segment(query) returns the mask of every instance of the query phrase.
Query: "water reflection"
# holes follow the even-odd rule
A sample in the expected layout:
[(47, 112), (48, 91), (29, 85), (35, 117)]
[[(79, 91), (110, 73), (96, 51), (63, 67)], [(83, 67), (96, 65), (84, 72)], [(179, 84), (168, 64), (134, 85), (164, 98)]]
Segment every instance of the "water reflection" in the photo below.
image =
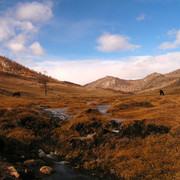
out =
[(111, 107), (111, 105), (96, 105), (96, 107), (99, 111), (105, 115), (108, 115), (108, 113), (106, 113), (107, 109)]
[(71, 169), (73, 168), (68, 165), (68, 164), (60, 163), (54, 167), (53, 168), (55, 169), (56, 173), (50, 176), (45, 177), (44, 180), (98, 180), (100, 179), (92, 175), (88, 175), (83, 173), (84, 172), (77, 171), (77, 169)]
[(47, 112), (53, 116), (53, 117), (57, 117), (61, 119), (62, 120), (68, 120), (73, 117), (75, 116), (71, 115), (65, 113), (67, 109), (67, 107), (63, 108), (57, 109), (44, 109), (41, 111)]
[(110, 114), (106, 112), (107, 110), (108, 109), (112, 106), (110, 105), (96, 105), (95, 108), (97, 109), (103, 114), (107, 116), (112, 120), (119, 122), (123, 121), (125, 119), (118, 118), (110, 117)]

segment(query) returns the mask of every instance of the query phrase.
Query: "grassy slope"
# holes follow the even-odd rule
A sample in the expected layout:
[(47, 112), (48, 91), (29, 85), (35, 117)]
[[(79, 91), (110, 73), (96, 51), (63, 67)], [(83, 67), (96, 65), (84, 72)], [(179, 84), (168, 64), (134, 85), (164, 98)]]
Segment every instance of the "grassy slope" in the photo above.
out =
[[(151, 179), (155, 178), (160, 179), (179, 179), (179, 155), (178, 151), (179, 145), (180, 113), (179, 109), (180, 105), (179, 87), (175, 88), (165, 89), (166, 95), (164, 96), (159, 96), (157, 91), (149, 93), (136, 95), (94, 99), (99, 104), (111, 104), (112, 106), (109, 110), (112, 116), (120, 118), (127, 119), (119, 125), (115, 125), (107, 119), (95, 112), (90, 114), (85, 111), (83, 111), (71, 121), (57, 130), (57, 136), (61, 139), (65, 139), (65, 143), (69, 144), (68, 148), (61, 152), (69, 160), (74, 159), (81, 162), (81, 167), (91, 170), (97, 170), (103, 174), (110, 173), (115, 175), (120, 178), (131, 179), (137, 178), (142, 179)], [(87, 137), (88, 134), (95, 134), (92, 138), (82, 141), (80, 137)], [(120, 133), (112, 133), (111, 130), (115, 128)], [(73, 147), (71, 151), (69, 147)]]
[[(11, 96), (13, 92), (18, 92), (16, 91), (22, 92), (22, 95), (27, 98), (37, 98), (39, 97), (44, 98), (44, 90), (43, 85), (36, 80), (36, 81), (20, 79), (20, 78), (4, 76), (0, 76), (0, 93), (4, 90), (8, 92), (3, 94)], [(52, 97), (63, 96), (109, 96), (119, 94), (119, 93), (114, 91), (108, 90), (98, 89), (94, 88), (90, 88), (78, 87), (61, 82), (49, 82), (51, 83), (47, 83), (48, 94), (48, 98)]]
[[(12, 162), (16, 168), (18, 168), (17, 161), (22, 161), (31, 158), (37, 158), (37, 152), (38, 148), (49, 150), (55, 146), (58, 150), (59, 155), (72, 162), (78, 167), (97, 172), (101, 175), (112, 174), (119, 178), (132, 179), (178, 179), (179, 175), (178, 156), (180, 116), (179, 106), (180, 108), (180, 87), (168, 88), (164, 90), (166, 96), (159, 96), (158, 91), (135, 95), (123, 95), (110, 91), (80, 88), (56, 83), (49, 83), (48, 97), (44, 96), (43, 89), (40, 84), (16, 78), (8, 77), (0, 77), (0, 89), (5, 90), (11, 94), (0, 94), (0, 107), (1, 118), (0, 135), (5, 137), (7, 142), (6, 147), (6, 155)], [(38, 108), (33, 105), (47, 105), (51, 108), (57, 108), (68, 107), (67, 112), (76, 115), (71, 121), (64, 124), (57, 124), (49, 118), (37, 114)], [(95, 110), (87, 110), (95, 108), (93, 104), (87, 105), (91, 101), (96, 101), (96, 104), (109, 104), (113, 106), (107, 111), (114, 117), (126, 119), (123, 123), (118, 124), (110, 120), (99, 112)], [(23, 92), (21, 98), (12, 98), (11, 93), (17, 91)], [(7, 144), (12, 141), (18, 147), (12, 152), (9, 150), (13, 147)], [(51, 141), (50, 137), (54, 137), (53, 138), (52, 147), (48, 145)], [(112, 133), (112, 129), (119, 130), (119, 133)], [(26, 159), (20, 160), (22, 153)], [(0, 163), (0, 165), (3, 169), (6, 165)], [(86, 138), (89, 133), (92, 137)], [(23, 119), (27, 120), (24, 125)], [(61, 97), (57, 97), (58, 93)]]

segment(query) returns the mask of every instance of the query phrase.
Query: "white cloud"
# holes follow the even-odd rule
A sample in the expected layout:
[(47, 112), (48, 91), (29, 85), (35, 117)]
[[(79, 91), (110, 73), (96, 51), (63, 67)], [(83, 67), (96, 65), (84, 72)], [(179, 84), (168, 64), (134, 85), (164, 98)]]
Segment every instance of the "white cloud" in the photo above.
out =
[(7, 48), (10, 50), (10, 54), (18, 55), (18, 54), (22, 56), (22, 55), (26, 56), (31, 55), (40, 55), (38, 56), (44, 55), (44, 52), (41, 46), (37, 43), (30, 45), (34, 40), (40, 29), (43, 24), (52, 17), (52, 1), (45, 1), (41, 3), (39, 2), (35, 2), (19, 3), (18, 5), (3, 12), (3, 14), (5, 14), (0, 17), (0, 42), (2, 46), (1, 48)]
[(163, 55), (155, 56), (143, 56), (131, 57), (127, 59), (119, 60), (100, 60), (96, 59), (92, 60), (79, 60), (69, 61), (65, 60), (57, 61), (53, 61), (52, 59), (48, 61), (36, 63), (36, 65), (30, 67), (39, 72), (47, 71), (49, 75), (63, 81), (70, 81), (75, 83), (84, 84), (88, 83), (108, 75), (117, 77), (125, 79), (135, 79), (142, 78), (151, 73), (156, 72), (163, 73), (167, 73), (179, 68), (180, 66), (180, 51), (175, 53), (168, 53)]
[(139, 15), (136, 19), (138, 21), (146, 20), (145, 19), (146, 15), (143, 13)]
[(24, 21), (19, 23), (19, 28), (23, 31), (25, 31), (30, 32), (28, 31), (34, 32), (32, 31), (36, 32), (37, 31), (36, 27), (30, 22), (28, 21)]
[(29, 3), (23, 3), (19, 4), (17, 9), (16, 12), (17, 18), (21, 20), (28, 20), (37, 22), (41, 22), (46, 21), (52, 17), (52, 13), (51, 9), (52, 7), (52, 3), (48, 2), (49, 3), (43, 3), (36, 2), (33, 2)]
[(12, 21), (11, 19), (6, 17), (5, 18), (1, 17), (3, 18), (0, 18), (0, 42), (6, 41), (6, 40), (15, 35), (15, 31), (13, 26), (14, 26)]
[(26, 36), (22, 34), (17, 35), (14, 39), (13, 39), (7, 42), (6, 45), (11, 51), (12, 52), (15, 54), (21, 53), (25, 53), (26, 51), (26, 46), (25, 48), (26, 40)]
[(41, 46), (39, 42), (35, 41), (37, 42), (35, 42), (29, 47), (33, 55), (38, 56), (44, 55), (44, 51)]
[(134, 49), (141, 47), (138, 45), (134, 45), (129, 43), (130, 38), (128, 37), (116, 34), (112, 35), (108, 33), (105, 33), (96, 41), (101, 45), (96, 47), (97, 49), (97, 50), (105, 52), (109, 52), (122, 51), (129, 51), (129, 50), (131, 51), (136, 50)]
[(171, 31), (168, 32), (168, 34), (172, 36), (172, 35), (176, 34), (176, 39), (172, 42), (165, 42), (161, 44), (158, 48), (161, 49), (165, 50), (166, 49), (174, 49), (179, 47), (180, 43), (180, 30), (176, 31), (176, 32), (171, 30)]
[(16, 58), (16, 62), (17, 62), (27, 67), (32, 67), (35, 66), (33, 67), (37, 66), (36, 62), (35, 62), (31, 59), (22, 59), (18, 58), (17, 60)]

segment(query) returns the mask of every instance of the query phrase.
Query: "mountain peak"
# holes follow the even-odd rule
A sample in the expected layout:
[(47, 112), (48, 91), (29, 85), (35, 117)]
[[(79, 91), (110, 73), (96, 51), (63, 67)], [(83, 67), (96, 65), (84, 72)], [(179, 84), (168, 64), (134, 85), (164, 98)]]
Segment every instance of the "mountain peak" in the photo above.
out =
[(115, 78), (117, 77), (110, 76), (108, 75), (104, 78)]
[(144, 79), (147, 80), (152, 80), (152, 79), (164, 76), (165, 75), (155, 72), (151, 74), (146, 76)]

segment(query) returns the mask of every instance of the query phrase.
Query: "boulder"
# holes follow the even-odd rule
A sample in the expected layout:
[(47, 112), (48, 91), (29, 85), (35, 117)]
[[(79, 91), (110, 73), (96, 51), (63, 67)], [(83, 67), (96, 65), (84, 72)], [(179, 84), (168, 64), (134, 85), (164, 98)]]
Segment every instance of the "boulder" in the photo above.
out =
[(54, 171), (51, 167), (47, 166), (43, 166), (40, 168), (40, 172), (47, 175), (52, 174)]
[(39, 149), (38, 153), (39, 151), (39, 157), (42, 158), (46, 156), (46, 155), (42, 149)]

